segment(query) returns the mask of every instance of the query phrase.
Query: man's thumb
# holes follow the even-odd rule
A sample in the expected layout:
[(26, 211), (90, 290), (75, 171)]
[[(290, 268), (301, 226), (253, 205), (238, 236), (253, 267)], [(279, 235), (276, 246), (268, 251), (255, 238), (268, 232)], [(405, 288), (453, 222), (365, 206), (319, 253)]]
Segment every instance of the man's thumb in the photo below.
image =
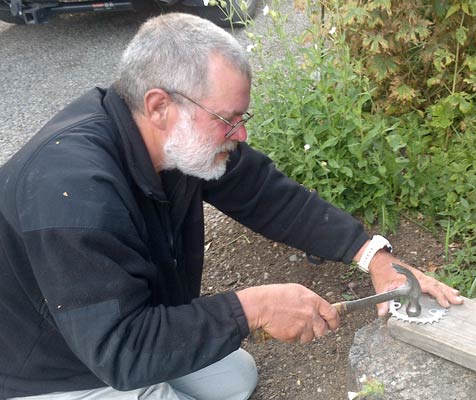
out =
[(377, 305), (378, 312), (378, 316), (380, 317), (384, 317), (387, 313), (389, 309), (389, 304), (388, 302), (384, 302)]

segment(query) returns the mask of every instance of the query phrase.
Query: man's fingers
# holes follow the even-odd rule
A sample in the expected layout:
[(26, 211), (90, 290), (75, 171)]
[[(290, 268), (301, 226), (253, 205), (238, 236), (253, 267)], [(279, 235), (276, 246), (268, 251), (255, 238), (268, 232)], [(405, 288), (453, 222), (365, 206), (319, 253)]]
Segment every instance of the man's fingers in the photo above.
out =
[(441, 282), (436, 281), (432, 278), (427, 278), (430, 280), (428, 284), (423, 287), (422, 286), (422, 290), (436, 298), (438, 302), (441, 306), (446, 308), (450, 306), (450, 304), (455, 304), (455, 305), (463, 303), (463, 298), (459, 295), (459, 291), (448, 286)]
[(384, 302), (377, 305), (378, 316), (381, 317), (383, 317), (388, 313), (389, 309), (389, 304), (388, 302)]
[(451, 305), (450, 304), (444, 291), (441, 286), (442, 284), (438, 283), (440, 282), (435, 282), (433, 285), (433, 294), (436, 299), (441, 306), (447, 308)]
[(336, 310), (326, 301), (309, 289), (297, 284), (276, 284), (249, 288), (240, 290), (237, 294), (246, 316), (250, 330), (263, 328), (276, 339), (287, 342), (297, 342), (306, 343), (317, 337), (323, 336), (330, 330), (335, 331), (339, 325), (339, 316)]
[(451, 295), (449, 299), (451, 304), (463, 304), (464, 300), (463, 297), (460, 296), (460, 291), (456, 289), (450, 288), (451, 290)]
[(316, 336), (315, 337), (315, 333), (313, 329), (309, 329), (311, 330), (305, 330), (307, 331), (303, 332), (300, 338), (299, 342), (302, 344), (311, 342)]
[(320, 316), (316, 316), (314, 319), (313, 328), (313, 334), (315, 338), (319, 338), (326, 335), (329, 331), (329, 326), (327, 322), (322, 318)]
[(318, 310), (319, 310), (319, 314), (325, 321), (327, 329), (334, 331), (337, 329), (340, 324), (340, 319), (339, 315), (337, 311), (333, 306), (326, 302), (320, 302)]

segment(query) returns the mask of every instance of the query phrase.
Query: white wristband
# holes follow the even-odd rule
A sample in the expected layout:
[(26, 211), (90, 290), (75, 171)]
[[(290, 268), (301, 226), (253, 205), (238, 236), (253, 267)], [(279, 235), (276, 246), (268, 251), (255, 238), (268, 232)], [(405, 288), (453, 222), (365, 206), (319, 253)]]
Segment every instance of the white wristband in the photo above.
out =
[(392, 247), (388, 240), (382, 236), (378, 235), (374, 235), (369, 243), (365, 249), (358, 263), (359, 269), (369, 274), (369, 265), (374, 256), (380, 249), (384, 249), (391, 253), (392, 251)]

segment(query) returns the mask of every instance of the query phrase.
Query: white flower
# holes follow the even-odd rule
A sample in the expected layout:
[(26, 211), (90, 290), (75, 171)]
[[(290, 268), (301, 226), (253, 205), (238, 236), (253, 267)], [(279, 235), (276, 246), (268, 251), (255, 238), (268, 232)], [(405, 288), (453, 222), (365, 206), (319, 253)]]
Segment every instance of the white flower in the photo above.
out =
[(304, 150), (307, 151), (312, 147), (308, 144), (305, 144), (304, 146)]
[(248, 46), (247, 44), (246, 51), (248, 52), (252, 52), (253, 50), (256, 46), (255, 44), (249, 44)]
[(264, 16), (268, 15), (270, 10), (268, 5), (264, 5), (266, 6), (263, 8), (263, 16)]
[(208, 6), (209, 2), (209, 0), (203, 0), (203, 4), (206, 6)]
[(336, 32), (336, 27), (334, 26), (329, 30), (329, 34), (334, 35)]
[(326, 167), (328, 165), (326, 161), (322, 161), (321, 164), (322, 167)]

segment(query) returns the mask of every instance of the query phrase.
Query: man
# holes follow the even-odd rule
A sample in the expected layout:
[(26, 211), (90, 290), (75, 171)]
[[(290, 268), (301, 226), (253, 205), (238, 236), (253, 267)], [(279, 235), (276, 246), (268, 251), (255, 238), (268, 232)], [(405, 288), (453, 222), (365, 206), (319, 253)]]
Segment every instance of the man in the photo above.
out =
[[(249, 332), (261, 328), (279, 340), (306, 343), (339, 327), (339, 317), (331, 305), (313, 292), (297, 284), (269, 285), (199, 298), (204, 242), (202, 201), (206, 201), (243, 224), (268, 237), (330, 260), (355, 261), (370, 271), (377, 293), (397, 287), (406, 280), (390, 267), (395, 258), (384, 249), (389, 245), (383, 237), (370, 239), (356, 220), (280, 174), (266, 156), (245, 145), (252, 74), (244, 51), (228, 33), (202, 19), (184, 14), (170, 14), (147, 21), (123, 54), (118, 79), (110, 89), (93, 89), (65, 108), (0, 169), (0, 398), (48, 399), (248, 399), (258, 379), (253, 359), (239, 345)], [(461, 302), (458, 292), (413, 269), (424, 291), (434, 295), (444, 307)], [(387, 305), (381, 304), (378, 314), (385, 315)]]

